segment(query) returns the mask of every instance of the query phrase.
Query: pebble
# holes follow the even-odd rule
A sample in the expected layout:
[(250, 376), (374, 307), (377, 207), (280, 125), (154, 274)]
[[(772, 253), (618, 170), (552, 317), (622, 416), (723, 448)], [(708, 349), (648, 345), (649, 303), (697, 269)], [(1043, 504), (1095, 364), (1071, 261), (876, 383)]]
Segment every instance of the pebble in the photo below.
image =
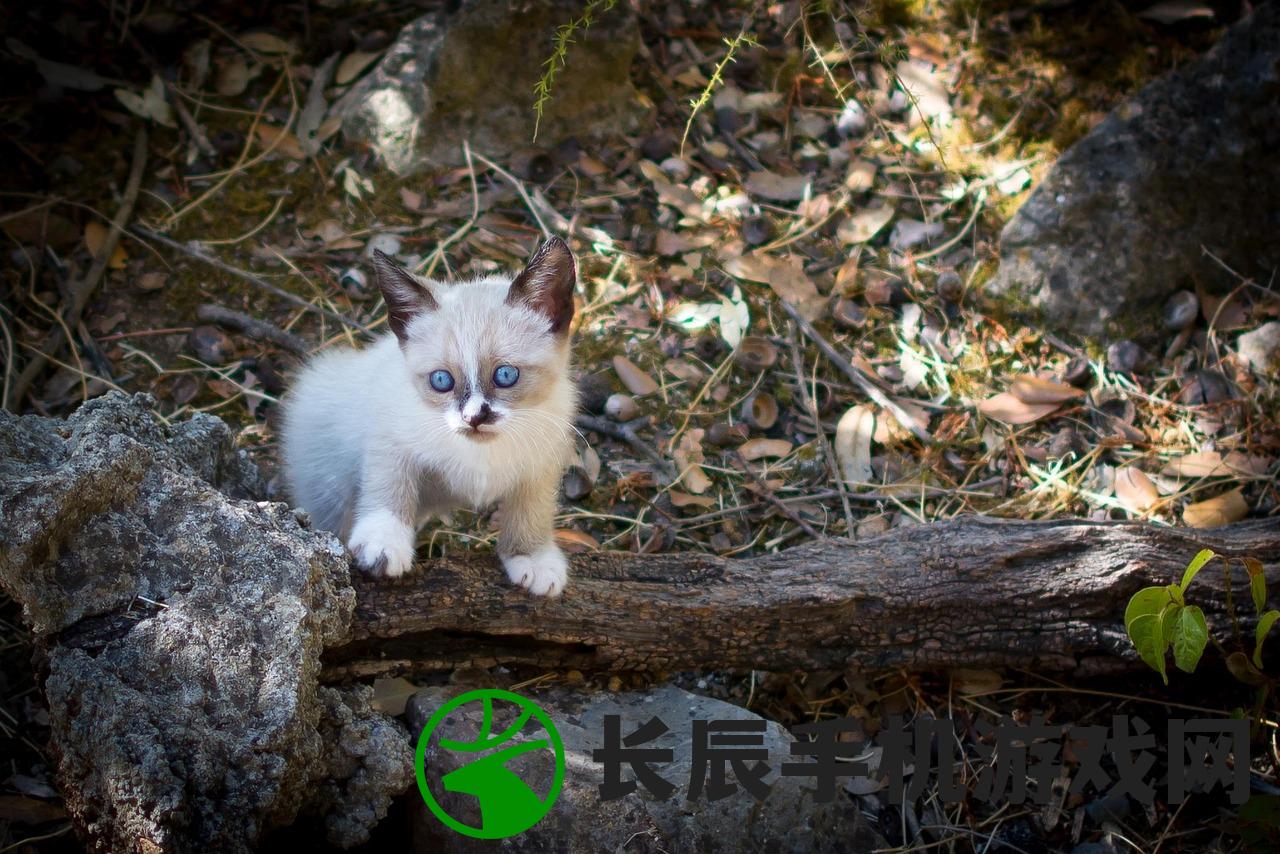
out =
[(211, 325), (200, 325), (192, 329), (188, 335), (187, 342), (189, 349), (203, 362), (210, 365), (221, 365), (231, 360), (234, 356), (235, 347), (230, 338), (220, 329)]
[(661, 169), (670, 177), (677, 182), (682, 182), (688, 179), (691, 174), (691, 167), (689, 163), (682, 158), (673, 156), (665, 159), (659, 164)]
[(1108, 347), (1106, 354), (1107, 366), (1114, 372), (1122, 374), (1133, 374), (1144, 360), (1144, 354), (1141, 347), (1131, 340), (1123, 340), (1114, 343)]
[(951, 303), (958, 303), (963, 295), (963, 282), (959, 274), (953, 270), (944, 270), (938, 277), (934, 288), (941, 299)]
[(1092, 382), (1095, 376), (1088, 359), (1078, 357), (1073, 357), (1064, 368), (1062, 376), (1063, 381), (1078, 388), (1087, 388)]
[(835, 128), (840, 136), (846, 139), (860, 134), (866, 129), (868, 120), (866, 111), (858, 101), (851, 99), (844, 106), (835, 124)]
[(622, 422), (629, 421), (637, 417), (640, 413), (639, 406), (633, 398), (627, 395), (618, 393), (608, 397), (604, 407), (605, 413), (614, 420)]
[(1280, 322), (1272, 321), (1251, 332), (1243, 334), (1237, 339), (1237, 346), (1240, 357), (1258, 374), (1274, 373), (1280, 360)]
[(366, 258), (371, 257), (374, 251), (380, 251), (389, 256), (395, 256), (400, 250), (402, 244), (400, 238), (394, 234), (383, 233), (372, 236), (368, 241), (363, 252)]
[(581, 500), (590, 494), (593, 486), (586, 473), (581, 468), (574, 466), (567, 470), (562, 481), (562, 491), (565, 498), (572, 501)]
[(1180, 331), (1192, 325), (1199, 313), (1200, 306), (1198, 297), (1193, 291), (1181, 290), (1172, 295), (1166, 303), (1164, 311), (1164, 327), (1171, 331)]
[(648, 136), (641, 142), (641, 152), (646, 159), (655, 162), (662, 162), (671, 155), (675, 148), (675, 140), (671, 134), (664, 132), (658, 132)]
[(759, 246), (769, 241), (773, 234), (772, 223), (765, 217), (760, 216), (748, 218), (743, 222), (741, 230), (744, 241), (750, 246)]
[(1231, 399), (1235, 396), (1235, 391), (1230, 381), (1221, 372), (1214, 370), (1200, 370), (1190, 376), (1186, 385), (1180, 391), (1177, 399), (1180, 403), (1193, 406), (1216, 404)]
[(363, 295), (367, 290), (368, 283), (366, 274), (358, 268), (349, 268), (343, 272), (338, 283), (348, 295), (355, 296)]
[(612, 384), (607, 375), (598, 372), (583, 375), (577, 379), (580, 406), (587, 412), (597, 414), (604, 412), (606, 404), (612, 392)]
[(729, 107), (720, 107), (715, 110), (715, 120), (717, 128), (722, 132), (731, 135), (735, 134), (740, 130), (743, 125), (742, 117), (737, 111)]

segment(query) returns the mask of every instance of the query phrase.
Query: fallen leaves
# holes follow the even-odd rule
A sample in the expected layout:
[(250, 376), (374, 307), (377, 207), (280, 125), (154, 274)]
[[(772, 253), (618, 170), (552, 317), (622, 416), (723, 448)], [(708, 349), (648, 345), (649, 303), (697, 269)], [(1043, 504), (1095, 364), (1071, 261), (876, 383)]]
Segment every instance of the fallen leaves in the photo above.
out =
[(999, 393), (977, 404), (978, 411), (990, 418), (1015, 426), (1034, 422), (1057, 411), (1063, 403), (1084, 396), (1085, 392), (1073, 386), (1033, 375), (1024, 375), (1013, 380), (1008, 391)]
[(865, 405), (856, 405), (848, 409), (837, 424), (834, 442), (834, 449), (843, 479), (849, 484), (863, 484), (872, 482), (873, 476), (870, 459), (872, 438), (875, 432), (875, 416), (873, 410)]
[(1236, 488), (1210, 499), (1187, 505), (1183, 510), (1182, 518), (1186, 525), (1196, 528), (1208, 528), (1217, 527), (1241, 520), (1248, 514), (1249, 508), (1240, 488)]
[(658, 390), (659, 385), (653, 378), (625, 356), (619, 355), (613, 357), (612, 364), (619, 379), (632, 395), (643, 396), (651, 394)]
[(757, 253), (752, 253), (728, 259), (723, 265), (726, 272), (733, 277), (769, 285), (776, 295), (792, 305), (808, 320), (814, 320), (821, 314), (825, 301), (810, 277), (805, 273), (800, 259), (794, 256), (783, 258)]
[(1114, 491), (1117, 499), (1125, 509), (1134, 514), (1141, 515), (1156, 505), (1159, 500), (1159, 494), (1155, 485), (1145, 473), (1133, 466), (1126, 466), (1117, 470), (1115, 474)]

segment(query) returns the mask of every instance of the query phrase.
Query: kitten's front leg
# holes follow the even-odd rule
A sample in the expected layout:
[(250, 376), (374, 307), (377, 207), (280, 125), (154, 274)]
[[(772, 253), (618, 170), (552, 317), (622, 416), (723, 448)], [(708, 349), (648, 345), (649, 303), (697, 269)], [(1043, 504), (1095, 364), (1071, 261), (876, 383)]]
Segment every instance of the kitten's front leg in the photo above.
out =
[(417, 512), (417, 476), (404, 461), (373, 454), (364, 465), (353, 525), (347, 544), (361, 570), (373, 576), (399, 577), (410, 569), (415, 556), (416, 534), (414, 523)]
[(503, 501), (501, 529), (498, 540), (498, 554), (511, 581), (527, 589), (535, 595), (559, 596), (567, 584), (568, 561), (554, 541), (554, 519), (558, 478), (553, 472), (545, 480), (525, 483)]

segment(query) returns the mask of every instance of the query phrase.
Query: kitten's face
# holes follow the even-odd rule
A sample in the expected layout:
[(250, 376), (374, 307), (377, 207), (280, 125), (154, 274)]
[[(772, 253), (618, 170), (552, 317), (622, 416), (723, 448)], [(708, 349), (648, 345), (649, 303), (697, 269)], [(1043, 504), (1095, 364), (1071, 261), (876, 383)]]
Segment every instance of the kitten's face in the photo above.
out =
[(564, 378), (568, 359), (568, 329), (572, 314), (576, 269), (571, 253), (562, 240), (548, 240), (515, 280), (493, 279), (457, 284), (423, 283), (379, 253), (375, 256), (379, 285), (389, 308), (388, 323), (397, 336), (420, 397), (454, 433), (481, 444), (523, 427), (537, 435), (539, 422), (547, 417), (538, 410)]

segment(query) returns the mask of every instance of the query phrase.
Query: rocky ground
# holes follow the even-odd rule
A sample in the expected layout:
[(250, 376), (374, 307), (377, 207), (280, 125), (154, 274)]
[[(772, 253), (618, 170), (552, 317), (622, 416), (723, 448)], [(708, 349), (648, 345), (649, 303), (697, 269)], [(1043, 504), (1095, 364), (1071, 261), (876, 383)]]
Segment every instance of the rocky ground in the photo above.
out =
[[(264, 471), (267, 497), (282, 498), (274, 472), (276, 404), (305, 353), (355, 343), (384, 324), (367, 257), (377, 247), (430, 276), (472, 276), (518, 265), (546, 233), (569, 237), (583, 269), (575, 353), (586, 405), (579, 464), (567, 476), (558, 533), (565, 548), (754, 553), (825, 535), (860, 537), (969, 512), (1027, 518), (1073, 515), (1202, 527), (1276, 515), (1279, 305), (1274, 289), (1274, 238), (1258, 238), (1277, 192), (1265, 161), (1278, 123), (1265, 41), (1244, 39), (1197, 77), (1194, 63), (1240, 14), (1231, 4), (1010, 3), (771, 4), (547, 3), (539, 14), (573, 29), (515, 28), (471, 3), (451, 25), (394, 3), (277, 5), (259, 14), (234, 3), (130, 10), (78, 2), (26, 9), (7, 25), (6, 73), (25, 84), (6, 95), (3, 298), (5, 399), (12, 410), (60, 416), (111, 388), (151, 392), (164, 422), (216, 413)], [(689, 677), (687, 687), (734, 701), (786, 724), (814, 717), (963, 705), (975, 715), (1034, 708), (1073, 721), (1127, 707), (1152, 685), (1091, 686), (1080, 696), (1026, 674), (745, 674)], [(953, 809), (927, 839), (959, 851), (1022, 826), (1006, 850), (1069, 850), (1080, 842), (1195, 848), (1218, 835), (1216, 805), (1078, 821)], [(26, 673), (29, 653), (11, 608), (0, 707), (16, 840), (61, 829), (42, 748), (49, 720)], [(1099, 172), (1087, 155), (1120, 137), (1138, 155), (1192, 145), (1202, 103), (1215, 103), (1212, 156), (1189, 154), (1154, 191), (1134, 178), (1157, 167), (1117, 155)], [(425, 531), (420, 547), (435, 554), (492, 547), (485, 517)], [(1158, 697), (1201, 707), (1216, 689), (1203, 680)], [(1079, 202), (1067, 226), (1035, 216), (1061, 194)], [(1044, 268), (1047, 249), (1074, 262), (1065, 288)], [(900, 814), (879, 829), (893, 845), (913, 845)], [(1206, 197), (1221, 200), (1204, 223), (1178, 205)], [(564, 674), (490, 674), (504, 684), (565, 679)], [(1125, 102), (1145, 85), (1177, 69), (1173, 84)], [(1196, 81), (1211, 76), (1240, 84), (1208, 91)], [(1239, 691), (1213, 708), (1251, 704)], [(24, 381), (39, 351), (49, 360)]]

